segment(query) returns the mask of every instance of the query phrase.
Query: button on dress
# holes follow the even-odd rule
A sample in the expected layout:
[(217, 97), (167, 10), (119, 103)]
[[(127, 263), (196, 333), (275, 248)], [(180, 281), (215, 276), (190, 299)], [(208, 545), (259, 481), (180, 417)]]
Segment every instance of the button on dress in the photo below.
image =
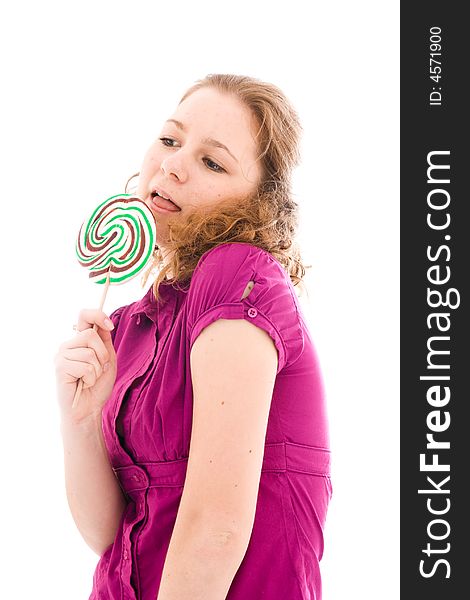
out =
[[(190, 351), (200, 332), (217, 319), (243, 319), (268, 332), (278, 352), (278, 366), (268, 419), (264, 454), (254, 522), (247, 550), (226, 596), (226, 600), (321, 600), (321, 578), (319, 563), (323, 553), (323, 534), (328, 504), (332, 495), (328, 425), (322, 377), (316, 352), (290, 278), (279, 262), (269, 253), (251, 244), (232, 242), (219, 245), (202, 255), (189, 283), (184, 286), (163, 281), (159, 288), (161, 300), (157, 303), (151, 286), (142, 299), (117, 309), (110, 316), (115, 326), (112, 335), (117, 357), (117, 377), (112, 393), (102, 410), (102, 428), (110, 463), (127, 501), (114, 542), (102, 554), (95, 569), (90, 600), (156, 600), (166, 556), (182, 495), (190, 447), (193, 399), (190, 365)], [(247, 298), (241, 299), (249, 280), (255, 283)]]

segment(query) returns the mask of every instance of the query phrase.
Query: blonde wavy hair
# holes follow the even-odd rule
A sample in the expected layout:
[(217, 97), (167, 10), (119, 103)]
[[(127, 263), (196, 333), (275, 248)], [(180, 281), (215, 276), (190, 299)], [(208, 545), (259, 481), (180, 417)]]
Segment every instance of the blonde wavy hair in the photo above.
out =
[[(307, 267), (303, 263), (295, 237), (298, 225), (298, 204), (292, 199), (291, 186), (291, 173), (300, 161), (299, 144), (302, 130), (297, 113), (281, 90), (274, 85), (251, 77), (231, 74), (209, 74), (189, 88), (178, 103), (183, 102), (189, 95), (204, 87), (214, 88), (223, 93), (232, 94), (242, 101), (252, 112), (259, 128), (256, 137), (262, 174), (257, 190), (248, 196), (233, 198), (193, 212), (185, 219), (168, 220), (168, 238), (165, 242), (165, 256), (169, 256), (169, 262), (164, 266), (162, 250), (156, 245), (150, 266), (143, 275), (142, 282), (144, 288), (150, 275), (157, 269), (158, 274), (153, 284), (154, 297), (159, 300), (158, 287), (170, 271), (173, 277), (167, 281), (174, 285), (188, 285), (195, 267), (203, 254), (215, 246), (230, 242), (241, 242), (253, 244), (267, 251), (279, 261), (288, 274), (294, 286), (307, 291), (303, 280)], [(129, 193), (129, 182), (140, 173), (135, 173), (126, 183), (125, 192)]]

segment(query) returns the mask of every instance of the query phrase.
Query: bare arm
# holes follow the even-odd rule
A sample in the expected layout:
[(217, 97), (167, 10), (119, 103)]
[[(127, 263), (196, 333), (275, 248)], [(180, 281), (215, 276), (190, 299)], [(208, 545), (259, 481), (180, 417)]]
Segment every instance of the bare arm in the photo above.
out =
[(68, 503), (74, 520), (82, 536), (90, 548), (101, 556), (107, 547), (113, 543), (126, 503), (122, 490), (109, 462), (101, 426), (101, 415), (94, 415), (88, 421), (77, 423), (62, 415), (61, 428), (64, 450), (65, 483)]
[(199, 523), (186, 524), (176, 523), (166, 558), (157, 600), (186, 600), (190, 598), (194, 600), (224, 600), (246, 552), (247, 544), (236, 536), (230, 531), (224, 532), (220, 531), (214, 532), (211, 536), (210, 529), (211, 525)]
[(191, 371), (194, 396), (192, 429), (187, 471), (182, 497), (164, 566), (158, 600), (224, 600), (247, 550), (253, 527), (264, 452), (264, 447), (268, 417), (276, 374), (278, 357), (273, 341), (266, 332), (245, 321), (219, 319), (204, 329), (193, 345), (191, 353)]
[[(100, 555), (113, 543), (126, 503), (125, 497), (110, 465), (101, 427), (102, 409), (112, 391), (116, 379), (117, 363), (111, 332), (115, 324), (106, 322), (108, 317), (102, 310), (84, 309), (79, 314), (76, 335), (62, 344), (54, 358), (64, 453), (65, 483), (68, 503), (75, 523), (87, 544)], [(74, 407), (73, 401), (80, 377), (84, 383), (78, 404)]]

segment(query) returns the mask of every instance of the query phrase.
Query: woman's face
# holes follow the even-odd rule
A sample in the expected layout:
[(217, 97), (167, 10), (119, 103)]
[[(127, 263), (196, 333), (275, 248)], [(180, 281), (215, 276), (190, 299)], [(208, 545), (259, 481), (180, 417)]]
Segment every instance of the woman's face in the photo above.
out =
[[(235, 97), (210, 88), (202, 88), (193, 93), (182, 102), (161, 129), (160, 134), (147, 151), (140, 172), (137, 195), (147, 203), (155, 217), (157, 225), (157, 243), (164, 240), (164, 229), (169, 219), (183, 218), (199, 208), (255, 192), (261, 177), (261, 165), (257, 157), (258, 149), (254, 137), (257, 131), (256, 122), (250, 110)], [(177, 212), (159, 211), (152, 200), (156, 189), (180, 208)]]

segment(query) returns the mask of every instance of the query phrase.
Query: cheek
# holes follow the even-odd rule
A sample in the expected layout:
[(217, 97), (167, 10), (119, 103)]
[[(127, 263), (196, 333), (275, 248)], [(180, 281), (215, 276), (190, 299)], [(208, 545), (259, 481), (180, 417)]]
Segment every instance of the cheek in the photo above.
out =
[(143, 161), (140, 168), (139, 183), (139, 189), (146, 186), (149, 181), (154, 175), (160, 164), (160, 160), (158, 155), (155, 150), (149, 150), (144, 157)]
[(152, 147), (147, 152), (144, 158), (142, 166), (142, 171), (148, 171), (156, 168), (156, 166), (160, 164), (161, 160), (160, 153), (156, 148)]
[(216, 186), (208, 186), (207, 183), (205, 185), (203, 184), (194, 190), (192, 194), (193, 201), (195, 206), (207, 206), (211, 204), (216, 203), (224, 199), (224, 192)]
[(213, 184), (208, 187), (207, 182), (202, 188), (202, 192), (197, 194), (194, 201), (195, 207), (205, 207), (209, 208), (212, 206), (216, 206), (221, 203), (233, 198), (234, 192), (232, 186), (225, 184)]
[(159, 140), (158, 140), (149, 146), (144, 156), (142, 167), (147, 169), (151, 168), (155, 168), (157, 162), (159, 166), (162, 159), (162, 155), (163, 149)]

